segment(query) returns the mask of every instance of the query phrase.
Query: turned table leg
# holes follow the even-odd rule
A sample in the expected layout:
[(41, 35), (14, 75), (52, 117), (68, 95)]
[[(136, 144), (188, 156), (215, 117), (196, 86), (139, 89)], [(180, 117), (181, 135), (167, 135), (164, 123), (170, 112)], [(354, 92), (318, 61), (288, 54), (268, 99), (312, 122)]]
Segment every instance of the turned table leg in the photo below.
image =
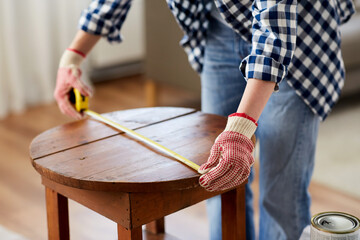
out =
[(240, 187), (232, 190), (221, 195), (222, 203), (222, 240), (239, 240), (246, 239), (245, 203), (245, 185)]
[(48, 240), (70, 240), (69, 229), (68, 203), (68, 199), (62, 195), (51, 189), (46, 187), (45, 189), (46, 193), (46, 204), (47, 212), (48, 234)]
[(133, 229), (127, 229), (122, 226), (123, 225), (117, 224), (118, 234), (118, 239), (121, 240), (142, 240), (142, 228), (141, 226)]

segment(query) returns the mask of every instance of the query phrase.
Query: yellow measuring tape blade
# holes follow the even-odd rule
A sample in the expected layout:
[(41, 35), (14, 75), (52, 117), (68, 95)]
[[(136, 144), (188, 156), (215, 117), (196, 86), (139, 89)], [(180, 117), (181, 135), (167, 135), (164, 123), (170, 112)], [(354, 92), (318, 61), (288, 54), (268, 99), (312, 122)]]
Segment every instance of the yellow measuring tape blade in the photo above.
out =
[(95, 112), (88, 109), (88, 97), (82, 96), (78, 89), (73, 89), (75, 105), (75, 109), (79, 112), (82, 112), (92, 117), (93, 118), (98, 120), (113, 127), (130, 135), (141, 141), (142, 141), (159, 150), (173, 157), (181, 162), (197, 171), (200, 166), (182, 156), (171, 150), (152, 140), (134, 131), (106, 118)]
[(136, 132), (117, 123), (108, 119), (93, 111), (89, 110), (84, 110), (83, 112), (91, 117), (109, 125), (130, 135), (139, 140), (144, 142), (157, 149), (173, 157), (196, 171), (198, 171), (198, 170), (200, 166), (182, 156), (171, 150), (152, 140)]

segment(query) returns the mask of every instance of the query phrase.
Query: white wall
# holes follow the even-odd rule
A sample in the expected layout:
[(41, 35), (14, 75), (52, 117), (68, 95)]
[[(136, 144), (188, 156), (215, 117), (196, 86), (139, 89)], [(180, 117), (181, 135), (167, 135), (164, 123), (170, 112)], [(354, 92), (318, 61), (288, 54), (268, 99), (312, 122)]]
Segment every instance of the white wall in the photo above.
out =
[(28, 106), (53, 101), (53, 91), (55, 84), (56, 74), (60, 56), (74, 35), (81, 9), (88, 4), (87, 0), (78, 0), (74, 1), (70, 0), (29, 0), (25, 1), (21, 0), (0, 0), (0, 32), (1, 36), (0, 47), (0, 118), (12, 112), (21, 112)]
[[(0, 118), (4, 117), (11, 113), (18, 113), (24, 110), (29, 106), (52, 102), (59, 60), (63, 52), (69, 45), (77, 30), (78, 21), (81, 11), (89, 4), (91, 0), (0, 0), (0, 114)], [(123, 33), (125, 40), (121, 45), (111, 46), (105, 41), (101, 42), (89, 59), (84, 65), (93, 68), (100, 68), (115, 64), (122, 64), (142, 59), (145, 53), (143, 16), (143, 0), (133, 0), (134, 8), (130, 10), (129, 18), (124, 25)], [(84, 71), (84, 79), (86, 79), (86, 71)]]

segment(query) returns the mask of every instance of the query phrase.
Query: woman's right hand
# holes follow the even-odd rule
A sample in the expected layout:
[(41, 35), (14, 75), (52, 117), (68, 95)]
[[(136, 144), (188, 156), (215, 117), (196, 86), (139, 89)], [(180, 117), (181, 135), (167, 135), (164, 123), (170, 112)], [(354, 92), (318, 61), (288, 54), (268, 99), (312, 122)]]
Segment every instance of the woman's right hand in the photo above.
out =
[(84, 54), (78, 51), (71, 49), (67, 49), (64, 53), (61, 59), (57, 75), (56, 86), (54, 93), (54, 96), (60, 109), (62, 113), (70, 117), (74, 118), (78, 120), (84, 116), (81, 113), (77, 112), (70, 101), (69, 95), (73, 88), (78, 89), (82, 95), (87, 96), (92, 96), (93, 91), (91, 87), (81, 80), (81, 74), (80, 65), (85, 58)]

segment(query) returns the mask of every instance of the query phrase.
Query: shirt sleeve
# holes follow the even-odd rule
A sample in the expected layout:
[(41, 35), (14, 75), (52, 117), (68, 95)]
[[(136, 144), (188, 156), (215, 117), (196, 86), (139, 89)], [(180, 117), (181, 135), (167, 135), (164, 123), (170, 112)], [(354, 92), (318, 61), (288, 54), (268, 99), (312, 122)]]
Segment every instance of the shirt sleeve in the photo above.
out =
[(291, 61), (296, 45), (297, 10), (297, 0), (254, 0), (252, 7), (252, 13), (253, 17), (252, 22), (252, 47), (250, 55), (243, 59), (240, 66), (240, 69), (246, 79), (254, 78), (267, 81), (272, 81), (278, 84), (283, 80), (287, 73), (287, 69)]
[(106, 37), (109, 42), (121, 42), (122, 38), (120, 33), (121, 27), (126, 17), (131, 5), (132, 0), (93, 0), (90, 4), (88, 8), (83, 10), (79, 21), (78, 28), (88, 33), (96, 35), (100, 35)]

